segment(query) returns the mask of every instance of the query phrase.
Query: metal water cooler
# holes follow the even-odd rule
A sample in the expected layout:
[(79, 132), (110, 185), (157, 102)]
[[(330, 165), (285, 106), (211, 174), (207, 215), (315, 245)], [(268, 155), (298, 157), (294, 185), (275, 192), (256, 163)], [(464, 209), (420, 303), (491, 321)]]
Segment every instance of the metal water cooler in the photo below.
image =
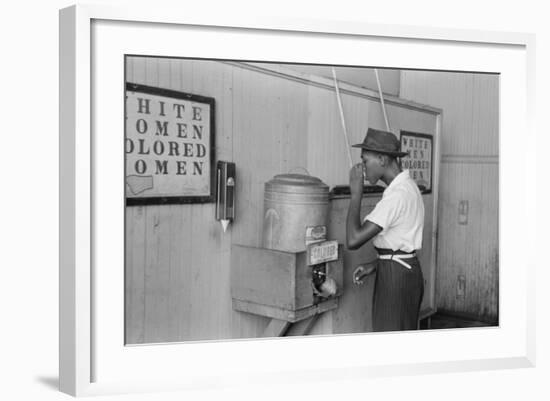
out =
[(276, 176), (265, 184), (264, 201), (264, 222), (261, 248), (238, 245), (233, 245), (231, 265), (231, 291), (233, 303), (233, 309), (272, 318), (263, 336), (284, 336), (292, 323), (308, 321), (299, 334), (307, 334), (320, 314), (338, 307), (338, 298), (342, 295), (343, 281), (342, 246), (336, 240), (328, 241), (329, 188), (319, 178), (298, 174), (284, 174)]

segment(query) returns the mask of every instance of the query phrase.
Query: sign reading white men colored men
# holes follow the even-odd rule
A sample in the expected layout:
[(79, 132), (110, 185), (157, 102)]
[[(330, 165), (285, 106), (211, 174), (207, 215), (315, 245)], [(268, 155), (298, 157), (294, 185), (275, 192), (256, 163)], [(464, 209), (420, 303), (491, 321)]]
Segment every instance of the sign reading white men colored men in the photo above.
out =
[(408, 156), (402, 158), (402, 169), (408, 169), (412, 179), (416, 182), (422, 193), (430, 193), (432, 189), (433, 155), (433, 136), (426, 134), (416, 133), (405, 131), (401, 131), (400, 135), (401, 145), (401, 150), (405, 152), (409, 152)]
[(125, 182), (126, 204), (130, 205), (213, 202), (214, 158), (214, 99), (206, 97), (130, 83), (126, 83), (125, 160)]

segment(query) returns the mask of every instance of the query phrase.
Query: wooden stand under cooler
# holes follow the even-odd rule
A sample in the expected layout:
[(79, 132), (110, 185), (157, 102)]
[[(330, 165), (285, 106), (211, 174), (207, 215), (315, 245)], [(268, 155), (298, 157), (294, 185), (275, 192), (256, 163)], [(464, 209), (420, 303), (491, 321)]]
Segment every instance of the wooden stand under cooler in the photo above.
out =
[[(293, 335), (306, 335), (321, 313), (338, 308), (338, 300), (343, 288), (343, 263), (341, 259), (326, 263), (326, 276), (334, 279), (337, 285), (336, 295), (326, 298), (320, 298), (315, 295), (312, 285), (312, 267), (307, 265), (306, 252), (285, 252), (262, 248), (233, 245), (231, 263), (231, 295), (234, 310), (268, 317), (272, 319), (262, 335), (266, 337), (283, 336), (289, 330), (292, 323), (301, 322), (299, 333), (294, 331)], [(343, 247), (339, 245), (339, 255)]]

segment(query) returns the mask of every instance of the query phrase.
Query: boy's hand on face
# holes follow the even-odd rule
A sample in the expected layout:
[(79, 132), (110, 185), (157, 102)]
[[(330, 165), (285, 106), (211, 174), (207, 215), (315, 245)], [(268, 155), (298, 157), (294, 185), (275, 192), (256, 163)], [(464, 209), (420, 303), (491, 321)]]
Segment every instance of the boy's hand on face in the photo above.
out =
[(364, 167), (363, 163), (358, 163), (351, 168), (349, 177), (350, 183), (350, 191), (352, 195), (362, 194), (363, 190), (364, 174)]

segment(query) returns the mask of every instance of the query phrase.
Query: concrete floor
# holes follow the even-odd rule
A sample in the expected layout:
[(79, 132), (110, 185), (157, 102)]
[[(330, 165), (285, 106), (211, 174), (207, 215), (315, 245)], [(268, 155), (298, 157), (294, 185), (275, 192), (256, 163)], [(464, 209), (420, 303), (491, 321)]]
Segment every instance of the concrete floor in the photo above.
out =
[(420, 329), (443, 329), (456, 328), (479, 327), (484, 327), (497, 326), (498, 324), (482, 322), (481, 321), (469, 320), (464, 318), (445, 315), (439, 314), (437, 313), (431, 317), (429, 322), (427, 318), (420, 322)]

